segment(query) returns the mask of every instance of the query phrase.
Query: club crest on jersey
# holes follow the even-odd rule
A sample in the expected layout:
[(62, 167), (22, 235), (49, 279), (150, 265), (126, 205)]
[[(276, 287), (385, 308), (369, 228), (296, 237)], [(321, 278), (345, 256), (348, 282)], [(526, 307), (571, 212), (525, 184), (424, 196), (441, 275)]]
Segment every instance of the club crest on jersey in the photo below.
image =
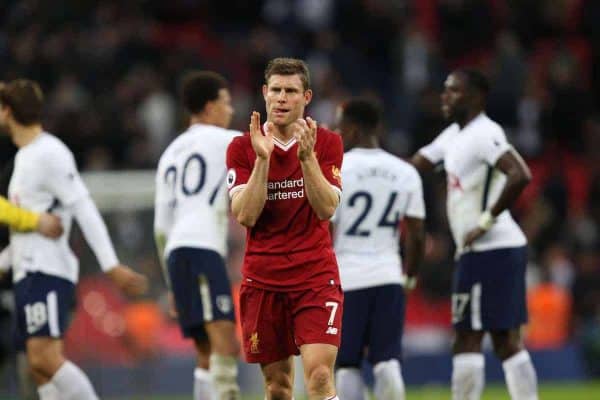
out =
[(225, 314), (229, 313), (232, 309), (232, 301), (230, 296), (228, 295), (218, 295), (216, 298), (216, 304), (218, 308), (221, 312)]
[(260, 353), (259, 344), (260, 340), (259, 342), (258, 334), (259, 333), (255, 332), (253, 333), (252, 333), (249, 339), (250, 343), (250, 352), (256, 354), (256, 353)]
[(334, 165), (332, 167), (332, 175), (335, 180), (341, 185), (341, 172), (339, 168)]
[(236, 180), (236, 174), (235, 169), (231, 168), (233, 169), (229, 169), (227, 175), (227, 185), (230, 190), (234, 185)]

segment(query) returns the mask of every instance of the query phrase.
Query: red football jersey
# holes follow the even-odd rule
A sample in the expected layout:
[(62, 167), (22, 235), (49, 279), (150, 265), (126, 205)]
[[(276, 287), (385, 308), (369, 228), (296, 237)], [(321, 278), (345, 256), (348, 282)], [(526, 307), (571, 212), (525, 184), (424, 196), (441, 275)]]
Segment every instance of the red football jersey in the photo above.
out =
[[(319, 219), (311, 206), (305, 193), (303, 175), (298, 157), (296, 139), (291, 139), (287, 144), (275, 139), (275, 146), (270, 159), (267, 188), (267, 197), (264, 208), (254, 227), (247, 229), (246, 248), (242, 273), (245, 284), (272, 290), (296, 290), (334, 284), (339, 285), (339, 274), (329, 231), (329, 221)], [(343, 156), (343, 145), (340, 135), (319, 127), (314, 149), (323, 174), (335, 190), (341, 194), (341, 177), (340, 172)], [(230, 195), (244, 188), (251, 174), (256, 156), (251, 144), (249, 133), (232, 141), (227, 150), (227, 162), (228, 172), (227, 181)]]

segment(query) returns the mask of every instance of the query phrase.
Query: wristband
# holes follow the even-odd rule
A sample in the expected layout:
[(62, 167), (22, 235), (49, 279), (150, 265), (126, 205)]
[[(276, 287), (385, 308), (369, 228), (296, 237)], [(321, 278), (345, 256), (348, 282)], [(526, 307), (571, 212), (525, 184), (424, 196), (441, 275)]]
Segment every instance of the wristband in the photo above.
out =
[(496, 218), (493, 216), (489, 210), (487, 210), (481, 214), (478, 221), (478, 227), (484, 230), (484, 231), (488, 231), (494, 224), (496, 222)]
[(414, 289), (416, 286), (417, 282), (417, 278), (413, 276), (406, 276), (404, 285), (405, 289), (410, 290)]

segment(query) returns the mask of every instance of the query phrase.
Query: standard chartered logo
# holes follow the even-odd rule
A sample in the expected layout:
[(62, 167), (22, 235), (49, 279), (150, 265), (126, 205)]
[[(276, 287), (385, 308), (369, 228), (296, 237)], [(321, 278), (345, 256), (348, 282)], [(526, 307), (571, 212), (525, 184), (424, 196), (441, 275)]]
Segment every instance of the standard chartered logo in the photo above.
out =
[(304, 183), (303, 178), (293, 180), (271, 181), (267, 182), (267, 187), (268, 191), (267, 200), (283, 200), (299, 198), (304, 198)]

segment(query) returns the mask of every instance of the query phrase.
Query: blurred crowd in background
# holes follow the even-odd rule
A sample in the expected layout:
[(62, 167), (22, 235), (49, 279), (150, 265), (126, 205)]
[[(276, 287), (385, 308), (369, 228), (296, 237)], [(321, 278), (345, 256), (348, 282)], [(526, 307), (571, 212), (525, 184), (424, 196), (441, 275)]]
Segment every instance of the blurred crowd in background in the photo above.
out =
[[(212, 69), (225, 75), (230, 83), (236, 114), (231, 128), (245, 130), (252, 110), (265, 111), (260, 89), (267, 60), (281, 55), (303, 58), (309, 63), (315, 97), (307, 112), (320, 123), (333, 126), (336, 106), (351, 95), (365, 95), (381, 98), (386, 110), (382, 142), (385, 148), (405, 158), (433, 139), (446, 125), (441, 115), (439, 95), (447, 74), (455, 67), (470, 66), (482, 69), (492, 82), (487, 113), (501, 124), (532, 170), (533, 180), (513, 211), (530, 241), (528, 344), (534, 348), (559, 347), (574, 339), (583, 344), (591, 365), (600, 369), (600, 47), (600, 1), (588, 0), (233, 0), (226, 1), (158, 0), (105, 1), (81, 0), (3, 0), (0, 5), (0, 79), (25, 77), (39, 81), (47, 94), (45, 128), (63, 139), (73, 151), (82, 171), (137, 169), (155, 169), (160, 153), (187, 123), (176, 98), (181, 74), (190, 69)], [(428, 220), (427, 255), (418, 290), (410, 297), (407, 313), (407, 332), (433, 327), (448, 334), (453, 248), (445, 217), (445, 181), (440, 173), (425, 179)], [(152, 299), (163, 299), (165, 290), (152, 241), (152, 210), (108, 215), (109, 226), (124, 258), (153, 278)], [(244, 232), (232, 223), (230, 267), (233, 280), (239, 280)], [(99, 271), (80, 237), (75, 237), (74, 246), (83, 257), (83, 273)], [(8, 165), (15, 151), (7, 138), (0, 139), (1, 165)], [(144, 333), (157, 322), (150, 318), (138, 323), (138, 341), (149, 340)], [(79, 305), (97, 311), (99, 298), (87, 298)], [(134, 320), (145, 314), (138, 309), (127, 314)], [(140, 345), (142, 350), (155, 348), (153, 341)], [(112, 319), (107, 329), (118, 329), (119, 323)], [(135, 305), (153, 308), (152, 302)]]

